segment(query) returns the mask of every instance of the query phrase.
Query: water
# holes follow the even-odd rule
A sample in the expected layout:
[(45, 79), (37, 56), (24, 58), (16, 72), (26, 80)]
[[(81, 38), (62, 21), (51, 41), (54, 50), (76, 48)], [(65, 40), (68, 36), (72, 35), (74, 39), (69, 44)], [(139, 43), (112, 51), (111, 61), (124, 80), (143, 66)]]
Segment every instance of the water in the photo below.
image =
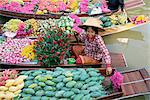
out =
[[(144, 26), (135, 28), (127, 31), (122, 32), (107, 36), (104, 37), (104, 40), (107, 45), (108, 49), (112, 52), (124, 53), (128, 67), (132, 67), (139, 68), (145, 67), (149, 72), (150, 73), (150, 39), (150, 23), (145, 25)], [(150, 16), (150, 0), (145, 0), (143, 1), (147, 4), (146, 5), (138, 8), (127, 11), (127, 12), (129, 16), (138, 15), (145, 15)], [(141, 96), (139, 97), (132, 98), (130, 99), (125, 99), (128, 100), (150, 100), (150, 96)]]
[[(135, 28), (134, 29), (122, 32), (107, 36), (104, 37), (104, 40), (107, 45), (107, 46), (111, 52), (120, 52), (124, 53), (128, 66), (129, 67), (134, 67), (138, 68), (141, 67), (145, 67), (149, 72), (150, 73), (150, 39), (150, 24), (147, 24), (141, 27)], [(137, 8), (127, 11), (129, 16), (137, 15), (141, 15), (141, 14), (150, 16), (150, 0), (144, 0), (144, 1), (146, 4), (147, 5)], [(146, 96), (145, 97), (141, 96), (139, 97), (131, 98), (130, 100), (150, 100), (150, 97)], [(4, 20), (0, 20), (0, 23), (2, 23), (8, 20), (4, 19), (6, 20), (2, 19)], [(128, 100), (130, 99), (126, 99)]]

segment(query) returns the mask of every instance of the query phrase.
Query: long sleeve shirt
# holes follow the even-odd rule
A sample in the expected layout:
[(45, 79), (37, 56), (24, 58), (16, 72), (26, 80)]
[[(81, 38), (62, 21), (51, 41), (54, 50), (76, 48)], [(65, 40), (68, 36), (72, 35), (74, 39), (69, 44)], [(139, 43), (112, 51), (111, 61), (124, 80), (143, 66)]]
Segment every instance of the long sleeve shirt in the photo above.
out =
[(118, 10), (120, 7), (123, 12), (124, 6), (124, 0), (106, 0), (108, 1), (107, 5), (108, 3), (108, 8), (111, 10)]
[(111, 64), (111, 58), (109, 54), (108, 49), (107, 49), (101, 36), (100, 35), (96, 35), (94, 40), (91, 42), (89, 42), (87, 36), (85, 32), (81, 32), (83, 33), (80, 33), (79, 38), (80, 36), (81, 41), (85, 43), (85, 49), (84, 49), (86, 56), (92, 57), (93, 59), (97, 60), (101, 60), (101, 58), (103, 62), (107, 64)]

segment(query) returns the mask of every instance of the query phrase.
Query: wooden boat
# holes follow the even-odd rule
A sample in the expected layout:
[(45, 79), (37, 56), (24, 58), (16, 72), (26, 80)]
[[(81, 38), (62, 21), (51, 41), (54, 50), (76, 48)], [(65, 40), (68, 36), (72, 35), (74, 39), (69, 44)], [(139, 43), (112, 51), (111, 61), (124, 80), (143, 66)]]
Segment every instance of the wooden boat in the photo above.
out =
[[(100, 99), (99, 98), (97, 98), (98, 100), (110, 100), (115, 98), (118, 98), (121, 97), (123, 94), (122, 90), (119, 91), (117, 92), (114, 91), (111, 94), (108, 94), (107, 96), (100, 97)], [(109, 78), (111, 75), (108, 76), (108, 75), (106, 75), (105, 71), (106, 72), (106, 69), (105, 68), (95, 68), (99, 70), (99, 73), (101, 73), (101, 75), (103, 75), (105, 78), (103, 86), (105, 86), (105, 87), (108, 86), (109, 84), (107, 84), (109, 82), (110, 83), (110, 81)], [(14, 68), (16, 70), (20, 72), (20, 71), (36, 70), (40, 68), (22, 68), (21, 70), (20, 68)], [(43, 68), (47, 70), (53, 70), (54, 68)], [(0, 69), (0, 71), (4, 71), (4, 69)], [(113, 73), (114, 73), (115, 69), (113, 69)], [(85, 69), (86, 69), (86, 68)], [(113, 74), (112, 74), (113, 75)], [(107, 90), (106, 90), (107, 91)]]
[[(125, 70), (120, 73), (122, 73), (124, 77), (123, 84), (122, 83), (121, 88), (123, 95), (120, 97), (115, 99), (117, 99), (117, 100), (130, 98), (135, 97), (141, 96), (148, 95), (150, 94), (150, 76), (145, 68), (141, 68), (139, 69)], [(111, 99), (107, 99), (107, 98), (104, 100), (112, 100), (112, 97)], [(96, 99), (99, 100), (101, 100), (101, 98)]]
[[(130, 98), (139, 96), (148, 95), (150, 94), (150, 76), (145, 68), (135, 69), (130, 69), (130, 70), (127, 68), (122, 69), (125, 71), (120, 71), (124, 77), (123, 84), (122, 82), (121, 88), (118, 92), (114, 92), (110, 94), (109, 94), (106, 96), (96, 98), (96, 100), (110, 100), (114, 99), (117, 100)], [(105, 80), (103, 84), (105, 86), (107, 86), (107, 82), (108, 83), (110, 82), (109, 77), (111, 76), (107, 76), (105, 73), (106, 69), (104, 68), (95, 68), (98, 69), (100, 73), (104, 76), (105, 76)], [(40, 69), (38, 68), (13, 68), (18, 71), (33, 70)], [(43, 68), (48, 70), (52, 70), (55, 68)], [(111, 74), (113, 74), (116, 69), (113, 69), (113, 73)], [(0, 69), (2, 71), (6, 69)]]
[[(0, 15), (7, 17), (17, 18), (22, 19), (31, 19), (32, 18), (37, 19), (41, 19), (56, 18), (60, 18), (62, 16), (68, 15), (68, 13), (63, 12), (57, 13), (43, 14), (42, 15), (36, 14), (30, 14), (20, 13), (3, 10), (0, 10)], [(128, 9), (126, 10), (131, 9), (145, 5), (144, 1), (142, 0), (127, 0), (125, 3), (125, 8)], [(86, 14), (75, 14), (78, 15), (80, 17), (87, 17), (90, 15)], [(101, 13), (103, 14), (99, 14), (102, 15), (107, 13)], [(94, 16), (98, 16), (96, 15), (91, 15)]]
[[(127, 65), (124, 55), (121, 53), (110, 53), (112, 60), (112, 64), (110, 65), (114, 68), (121, 67), (127, 67)], [(2, 63), (1, 61), (0, 66), (2, 69), (3, 69), (7, 68), (5, 69), (12, 68), (49, 68), (46, 66), (42, 66), (39, 64), (22, 64), (24, 63), (20, 64), (16, 64)], [(79, 68), (91, 67), (95, 68), (104, 67), (105, 63), (99, 63), (97, 64), (74, 64), (60, 65), (54, 65), (50, 67), (52, 68), (59, 67), (66, 68), (70, 68), (81, 67)]]
[(105, 36), (117, 33), (125, 31), (131, 29), (145, 25), (150, 23), (150, 18), (147, 22), (139, 24), (135, 25), (137, 24), (132, 24), (131, 22), (123, 25), (117, 25), (119, 26), (116, 25), (115, 27), (105, 28), (105, 31), (100, 32), (101, 37), (102, 36)]

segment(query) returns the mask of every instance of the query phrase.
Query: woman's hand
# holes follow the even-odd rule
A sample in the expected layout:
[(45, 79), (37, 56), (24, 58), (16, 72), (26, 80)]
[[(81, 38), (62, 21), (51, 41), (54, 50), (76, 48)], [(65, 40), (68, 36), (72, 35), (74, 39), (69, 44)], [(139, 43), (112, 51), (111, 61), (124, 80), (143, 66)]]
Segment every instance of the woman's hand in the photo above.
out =
[(106, 68), (106, 75), (110, 75), (112, 72), (112, 67), (109, 65), (107, 65)]

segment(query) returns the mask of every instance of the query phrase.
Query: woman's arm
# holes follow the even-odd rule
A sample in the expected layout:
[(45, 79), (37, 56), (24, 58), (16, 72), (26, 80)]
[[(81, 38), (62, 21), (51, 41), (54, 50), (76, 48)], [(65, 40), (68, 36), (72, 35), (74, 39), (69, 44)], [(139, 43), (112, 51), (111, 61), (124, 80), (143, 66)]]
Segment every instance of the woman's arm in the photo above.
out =
[(102, 51), (102, 57), (103, 61), (107, 64), (107, 67), (109, 67), (111, 63), (111, 58), (108, 50), (101, 36), (98, 36), (97, 43), (98, 41), (98, 46)]
[(86, 33), (85, 31), (82, 31), (79, 35), (80, 40), (83, 42), (85, 42), (86, 38), (87, 38)]
[(123, 10), (124, 12), (124, 0), (119, 0), (119, 4), (122, 12)]

